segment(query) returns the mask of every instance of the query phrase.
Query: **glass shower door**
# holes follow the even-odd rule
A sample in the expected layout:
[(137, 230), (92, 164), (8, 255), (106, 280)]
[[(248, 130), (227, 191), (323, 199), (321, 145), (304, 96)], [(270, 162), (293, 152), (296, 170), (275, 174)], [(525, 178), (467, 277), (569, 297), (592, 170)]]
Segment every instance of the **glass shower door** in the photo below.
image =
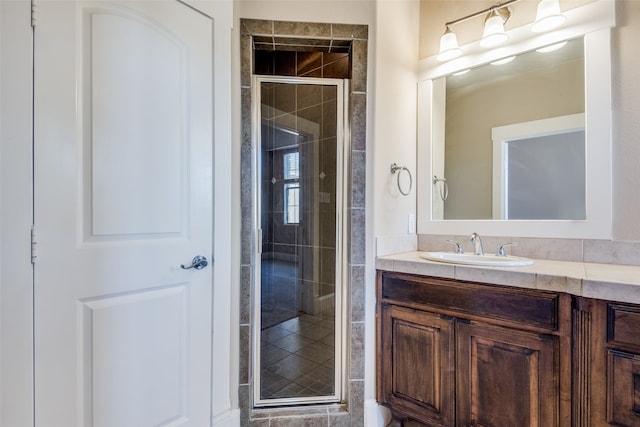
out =
[(257, 216), (262, 237), (259, 249), (259, 288), (256, 315), (258, 328), (255, 332), (257, 352), (254, 371), (257, 375), (255, 400), (258, 405), (270, 405), (339, 400), (341, 383), (341, 325), (342, 227), (340, 221), (343, 204), (342, 142), (343, 82), (339, 80), (258, 78), (259, 141), (257, 145), (259, 170), (259, 212)]

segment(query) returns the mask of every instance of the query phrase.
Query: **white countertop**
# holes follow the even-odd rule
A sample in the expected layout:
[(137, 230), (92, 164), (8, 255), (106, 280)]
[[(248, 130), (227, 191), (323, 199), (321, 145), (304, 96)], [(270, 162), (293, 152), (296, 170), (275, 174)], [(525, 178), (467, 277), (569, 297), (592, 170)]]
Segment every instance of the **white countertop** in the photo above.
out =
[(527, 288), (562, 292), (585, 297), (640, 304), (640, 266), (573, 262), (535, 259), (533, 265), (522, 267), (493, 267), (450, 264), (431, 261), (420, 258), (420, 251), (416, 251), (378, 257), (376, 261), (376, 269), (438, 277)]

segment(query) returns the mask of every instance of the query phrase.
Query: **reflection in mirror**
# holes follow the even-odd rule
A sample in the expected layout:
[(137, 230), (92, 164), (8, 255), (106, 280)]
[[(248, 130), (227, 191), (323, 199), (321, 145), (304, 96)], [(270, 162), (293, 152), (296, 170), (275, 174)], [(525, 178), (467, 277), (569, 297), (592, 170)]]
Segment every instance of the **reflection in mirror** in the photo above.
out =
[(584, 114), (580, 113), (492, 128), (493, 150), (493, 219), (532, 220), (586, 220), (585, 149), (585, 135)]
[(259, 249), (259, 293), (257, 301), (258, 328), (255, 332), (258, 343), (254, 374), (258, 385), (255, 403), (260, 406), (303, 403), (334, 402), (338, 400), (341, 377), (339, 353), (340, 332), (341, 253), (342, 229), (337, 216), (342, 209), (341, 183), (343, 174), (340, 161), (343, 97), (342, 81), (335, 79), (293, 79), (260, 77), (256, 103), (260, 106), (257, 121), (261, 124), (258, 155), (260, 175), (259, 217), (262, 240)]
[[(440, 91), (446, 98), (437, 103), (444, 111), (445, 130), (443, 137), (433, 139), (433, 172), (440, 179), (445, 178), (449, 193), (445, 199), (437, 187), (443, 182), (434, 182), (432, 219), (585, 219), (585, 141), (584, 137), (585, 83), (583, 38), (570, 41), (560, 49), (550, 52), (531, 51), (518, 55), (508, 63), (499, 65), (491, 63), (464, 72), (434, 80), (434, 97)], [(562, 117), (581, 117), (581, 123), (550, 131), (535, 129), (496, 143), (495, 151), (491, 133), (519, 125), (525, 128), (551, 120), (561, 120)], [(558, 199), (567, 202), (561, 209), (557, 204)]]

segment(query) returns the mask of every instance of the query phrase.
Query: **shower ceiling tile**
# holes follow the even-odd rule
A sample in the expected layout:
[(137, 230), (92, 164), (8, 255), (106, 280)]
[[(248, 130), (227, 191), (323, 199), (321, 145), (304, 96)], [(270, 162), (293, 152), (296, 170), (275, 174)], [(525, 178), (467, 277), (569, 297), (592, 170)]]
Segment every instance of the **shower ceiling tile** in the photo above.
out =
[[(331, 61), (323, 66), (323, 77), (328, 78), (344, 78), (344, 76), (349, 76), (350, 67), (350, 63), (348, 54), (342, 54), (343, 56), (336, 60)], [(326, 55), (332, 55), (331, 53)]]
[(351, 49), (352, 41), (353, 40), (347, 40), (333, 39), (331, 45), (331, 47), (330, 52), (335, 53), (349, 53)]
[(322, 62), (323, 52), (298, 52), (297, 57), (297, 75), (307, 77), (322, 77)]
[(274, 37), (274, 43), (277, 50), (312, 51), (324, 51), (328, 52), (331, 45), (331, 39), (311, 39), (301, 38), (279, 37)]

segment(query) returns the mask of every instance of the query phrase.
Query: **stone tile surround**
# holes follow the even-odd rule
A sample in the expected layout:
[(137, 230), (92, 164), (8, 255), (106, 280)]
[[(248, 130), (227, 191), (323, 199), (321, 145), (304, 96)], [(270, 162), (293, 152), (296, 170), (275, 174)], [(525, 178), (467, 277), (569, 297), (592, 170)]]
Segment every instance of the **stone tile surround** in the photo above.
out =
[[(494, 253), (500, 245), (507, 242), (514, 242), (518, 245), (507, 247), (507, 253), (516, 256), (520, 256), (537, 259), (609, 264), (630, 265), (640, 266), (640, 242), (632, 242), (590, 239), (560, 239), (508, 237), (481, 236), (485, 252)], [(425, 235), (417, 235), (417, 250), (424, 251), (450, 251), (454, 247), (446, 241), (448, 239), (455, 240), (461, 243), (465, 251), (471, 251), (469, 236), (455, 235)], [(385, 254), (391, 254), (388, 250)]]
[[(364, 25), (294, 22), (240, 19), (241, 94), (241, 240), (240, 362), (239, 395), (242, 426), (364, 426), (364, 285), (366, 223), (365, 206), (366, 133), (368, 27)], [(345, 39), (351, 40), (352, 58), (349, 113), (351, 128), (350, 142), (351, 146), (347, 178), (349, 182), (347, 212), (350, 219), (345, 235), (348, 242), (347, 259), (349, 300), (346, 333), (349, 338), (345, 401), (339, 404), (263, 409), (253, 408), (252, 399), (253, 376), (251, 364), (252, 346), (251, 333), (255, 284), (253, 276), (255, 245), (252, 220), (253, 204), (252, 192), (255, 185), (252, 180), (253, 152), (251, 131), (252, 39), (254, 35), (266, 36)]]
[(534, 265), (525, 267), (488, 267), (468, 266), (430, 262), (419, 258), (420, 251), (452, 251), (454, 247), (447, 239), (459, 241), (466, 253), (472, 251), (468, 235), (416, 235), (414, 241), (405, 237), (395, 238), (385, 237), (376, 239), (377, 252), (376, 269), (448, 278), (562, 292), (580, 296), (624, 302), (640, 303), (640, 242), (633, 242), (587, 239), (561, 239), (482, 236), (484, 253), (493, 253), (503, 243), (516, 242), (518, 246), (508, 246), (507, 251), (510, 255), (534, 258)]

